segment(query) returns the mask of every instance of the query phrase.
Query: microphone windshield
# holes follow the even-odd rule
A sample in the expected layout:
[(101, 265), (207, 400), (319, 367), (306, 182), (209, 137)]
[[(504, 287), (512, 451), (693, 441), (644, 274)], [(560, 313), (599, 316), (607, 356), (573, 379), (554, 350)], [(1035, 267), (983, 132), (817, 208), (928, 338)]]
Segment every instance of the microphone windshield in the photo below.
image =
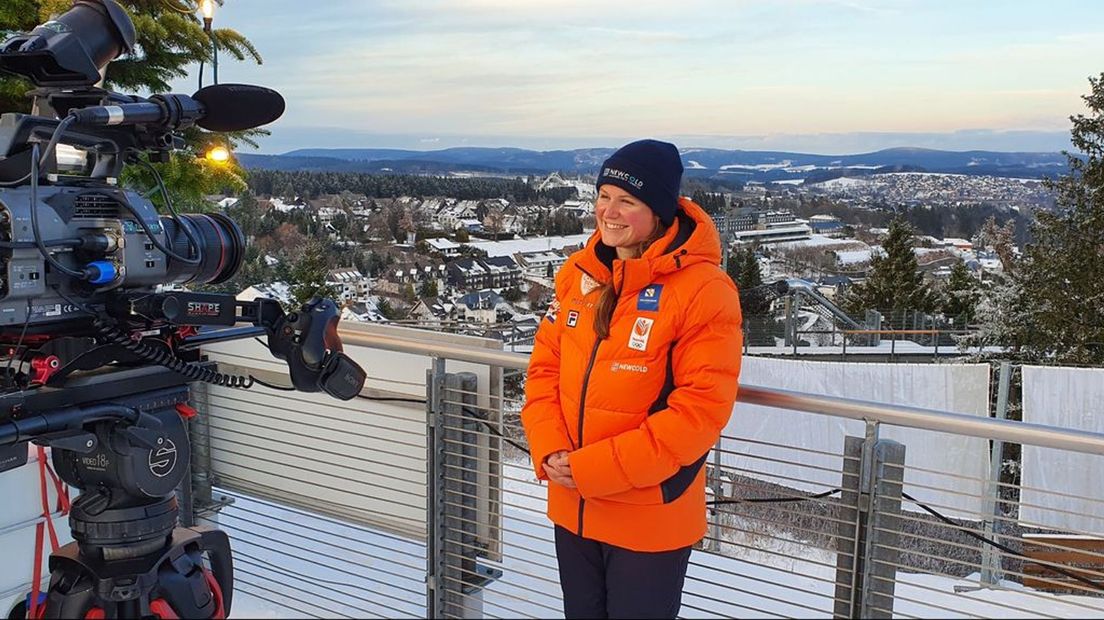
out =
[(223, 132), (239, 131), (262, 126), (278, 119), (285, 111), (285, 102), (282, 96), (274, 90), (260, 86), (236, 84), (217, 84), (200, 89), (193, 95), (194, 99), (202, 104), (205, 110), (204, 117), (195, 123), (201, 127), (210, 131)]

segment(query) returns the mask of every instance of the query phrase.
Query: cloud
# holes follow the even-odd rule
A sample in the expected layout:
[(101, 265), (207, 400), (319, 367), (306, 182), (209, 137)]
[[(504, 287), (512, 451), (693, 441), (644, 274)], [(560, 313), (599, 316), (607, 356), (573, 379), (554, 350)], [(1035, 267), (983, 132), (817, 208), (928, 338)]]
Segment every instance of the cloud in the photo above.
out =
[(261, 68), (227, 62), (219, 68), (222, 80), (264, 84), (282, 92), (289, 107), (276, 129), (343, 124), (349, 136), (407, 135), (421, 138), (451, 135), (518, 136), (747, 135), (804, 135), (874, 131), (944, 132), (963, 127), (1057, 129), (1082, 107), (1079, 98), (1104, 51), (1104, 38), (1081, 26), (1104, 14), (1097, 4), (1085, 5), (1077, 12), (1037, 8), (1027, 3), (1003, 5), (999, 13), (979, 6), (907, 1), (873, 3), (862, 0), (724, 1), (648, 2), (632, 0), (477, 0), (413, 2), (393, 0), (322, 0), (305, 8), (301, 0), (233, 0), (215, 18), (247, 35), (267, 58)]

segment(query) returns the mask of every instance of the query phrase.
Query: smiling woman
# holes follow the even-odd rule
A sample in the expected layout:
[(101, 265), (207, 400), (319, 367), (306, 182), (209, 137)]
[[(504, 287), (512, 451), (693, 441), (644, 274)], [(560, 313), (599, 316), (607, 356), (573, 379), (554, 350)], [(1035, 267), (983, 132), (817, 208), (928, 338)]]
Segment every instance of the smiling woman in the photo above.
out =
[(596, 216), (603, 243), (617, 250), (618, 257), (624, 259), (639, 256), (643, 251), (642, 244), (649, 239), (654, 239), (661, 225), (659, 219), (647, 205), (624, 190), (612, 185), (605, 185), (599, 191), (595, 206)]
[(643, 139), (620, 148), (598, 169), (596, 209), (598, 228), (584, 250), (574, 253), (557, 274), (555, 308), (540, 326), (530, 363), (522, 416), (538, 478), (549, 481), (548, 515), (553, 522), (566, 617), (677, 617), (691, 547), (706, 533), (704, 459), (730, 417), (737, 389), (742, 336), (739, 297), (731, 279), (719, 268), (720, 240), (711, 220), (698, 204), (678, 196), (683, 168), (677, 147), (665, 142)]

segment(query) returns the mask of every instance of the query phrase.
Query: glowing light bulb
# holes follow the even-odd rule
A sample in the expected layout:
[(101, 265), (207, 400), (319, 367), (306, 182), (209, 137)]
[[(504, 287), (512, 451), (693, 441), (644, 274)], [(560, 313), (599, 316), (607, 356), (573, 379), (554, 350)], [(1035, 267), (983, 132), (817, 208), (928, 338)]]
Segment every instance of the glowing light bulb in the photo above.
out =
[(222, 146), (217, 146), (208, 150), (206, 154), (206, 160), (219, 163), (227, 163), (231, 158), (230, 150)]

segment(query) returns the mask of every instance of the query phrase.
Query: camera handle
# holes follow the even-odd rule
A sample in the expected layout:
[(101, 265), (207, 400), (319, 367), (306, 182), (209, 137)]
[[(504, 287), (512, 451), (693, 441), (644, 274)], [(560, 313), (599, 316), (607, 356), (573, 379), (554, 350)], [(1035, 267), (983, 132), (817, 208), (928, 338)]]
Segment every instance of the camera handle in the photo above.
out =
[(313, 298), (298, 310), (286, 314), (278, 301), (268, 298), (259, 298), (252, 301), (237, 301), (225, 295), (187, 292), (174, 292), (128, 297), (123, 307), (127, 313), (181, 325), (217, 325), (230, 326), (240, 323), (250, 323), (264, 331), (247, 328), (233, 328), (200, 333), (186, 338), (175, 347), (180, 350), (193, 349), (204, 344), (267, 335), (267, 346), (274, 356), (287, 362), (292, 383), (297, 390), (305, 392), (323, 391), (341, 400), (350, 400), (359, 394), (366, 378), (364, 370), (343, 351), (337, 329), (341, 312), (333, 299)]
[[(276, 357), (287, 361), (292, 382), (296, 389), (307, 392), (322, 390), (334, 397), (344, 400), (351, 400), (362, 390), (366, 376), (365, 371), (344, 353), (337, 329), (340, 317), (338, 308), (332, 300), (324, 298), (313, 298), (298, 311), (282, 316), (272, 323), (263, 320), (260, 324), (268, 333), (268, 347)], [(261, 299), (256, 301), (267, 302), (267, 307), (276, 302)]]

